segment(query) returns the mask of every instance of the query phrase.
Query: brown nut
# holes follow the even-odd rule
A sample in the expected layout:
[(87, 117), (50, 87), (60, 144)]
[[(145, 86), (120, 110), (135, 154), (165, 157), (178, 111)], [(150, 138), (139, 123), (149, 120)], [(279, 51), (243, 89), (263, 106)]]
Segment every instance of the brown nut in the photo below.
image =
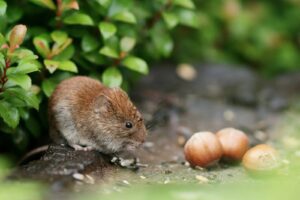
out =
[(245, 154), (242, 161), (243, 166), (248, 170), (251, 171), (256, 172), (254, 171), (260, 172), (273, 170), (279, 167), (280, 161), (279, 163), (279, 158), (278, 154), (276, 150), (270, 146), (265, 144), (260, 144), (248, 150)]
[(240, 161), (243, 157), (246, 152), (249, 148), (249, 140), (246, 134), (243, 132), (239, 130), (232, 128), (225, 128), (219, 131), (218, 131), (216, 135), (220, 141), (221, 144), (223, 149), (223, 158), (228, 161)]
[(207, 167), (217, 162), (221, 157), (223, 153), (223, 152), (221, 144), (218, 139), (213, 133), (209, 132), (198, 132), (193, 135), (187, 142), (184, 147), (184, 151), (186, 160), (193, 166)]

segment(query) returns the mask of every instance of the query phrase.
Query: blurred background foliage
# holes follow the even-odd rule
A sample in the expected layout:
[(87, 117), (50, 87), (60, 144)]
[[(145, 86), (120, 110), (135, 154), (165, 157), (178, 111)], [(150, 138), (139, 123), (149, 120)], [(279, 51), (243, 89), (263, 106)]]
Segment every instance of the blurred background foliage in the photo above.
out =
[[(300, 19), (300, 0), (279, 0), (275, 2), (270, 0), (253, 1), (237, 0), (214, 0), (210, 1), (198, 0), (156, 0), (152, 1), (120, 0), (0, 0), (0, 74), (1, 78), (0, 105), (0, 146), (3, 151), (12, 151), (17, 154), (42, 143), (47, 143), (47, 99), (51, 94), (57, 84), (64, 79), (78, 74), (91, 76), (102, 81), (110, 87), (119, 86), (127, 90), (142, 76), (148, 74), (150, 66), (157, 62), (190, 63), (221, 63), (240, 64), (253, 68), (267, 76), (273, 76), (285, 72), (295, 71), (299, 69)], [(12, 41), (11, 30), (18, 24), (25, 24), (28, 30), (24, 32), (24, 40), (11, 51)], [(7, 66), (7, 60), (16, 59)]]
[(279, 0), (275, 2), (271, 0), (250, 1), (242, 0), (215, 0), (211, 1), (195, 0), (197, 11), (199, 25), (198, 30), (194, 31), (183, 29), (176, 29), (176, 37), (183, 38), (176, 41), (176, 46), (174, 54), (175, 61), (202, 62), (204, 61), (212, 63), (236, 63), (248, 66), (254, 68), (267, 76), (273, 76), (285, 72), (298, 70), (300, 66), (299, 48), (300, 46), (300, 0)]

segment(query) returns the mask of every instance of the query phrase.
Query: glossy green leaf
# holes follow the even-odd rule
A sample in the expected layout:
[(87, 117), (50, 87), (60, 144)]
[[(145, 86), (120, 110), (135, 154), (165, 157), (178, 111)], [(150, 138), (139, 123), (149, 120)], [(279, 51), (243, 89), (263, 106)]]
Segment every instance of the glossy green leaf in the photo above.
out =
[(58, 84), (51, 79), (47, 79), (43, 81), (42, 84), (42, 89), (46, 96), (49, 97), (50, 97), (54, 90), (57, 85)]
[(100, 45), (100, 43), (98, 39), (90, 34), (85, 34), (81, 42), (81, 47), (84, 52), (90, 52), (97, 49)]
[(38, 110), (39, 106), (39, 100), (32, 92), (25, 90), (22, 88), (7, 88), (5, 91), (5, 93), (3, 95), (4, 98), (9, 98), (13, 96), (15, 98), (19, 99), (23, 101), (30, 107), (32, 107)]
[(92, 19), (89, 15), (82, 13), (78, 12), (74, 12), (74, 13), (64, 18), (64, 23), (74, 25), (83, 25), (92, 26), (94, 23)]
[(130, 56), (126, 58), (125, 58), (122, 63), (123, 65), (129, 69), (134, 70), (132, 71), (136, 71), (143, 74), (148, 74), (149, 71), (148, 66), (146, 62), (140, 58), (131, 56)]
[(127, 52), (131, 51), (134, 47), (136, 43), (136, 39), (131, 37), (123, 37), (120, 42), (120, 45), (121, 51), (126, 52)]
[(104, 71), (102, 75), (102, 80), (105, 85), (109, 87), (119, 87), (122, 83), (122, 75), (119, 70), (115, 67), (110, 67)]
[(10, 104), (2, 100), (0, 100), (0, 115), (3, 119), (6, 124), (12, 128), (16, 128), (19, 123), (19, 120), (20, 118), (18, 110)]
[(134, 23), (132, 24), (136, 23), (136, 19), (134, 15), (131, 12), (127, 11), (124, 11), (120, 12), (112, 16), (112, 19), (119, 21), (125, 22), (128, 23)]
[(169, 28), (171, 29), (175, 27), (178, 23), (178, 19), (176, 15), (170, 12), (164, 12), (163, 14), (163, 18), (168, 27)]
[(59, 66), (60, 64), (60, 62), (59, 61), (49, 60), (44, 60), (44, 64), (46, 68), (51, 74), (55, 72)]
[(118, 52), (114, 49), (108, 46), (104, 46), (104, 47), (100, 49), (99, 53), (108, 57), (117, 58), (119, 57)]
[(113, 0), (96, 0), (99, 4), (105, 8), (108, 8), (110, 5), (112, 1)]
[(38, 58), (38, 56), (36, 55), (31, 51), (27, 49), (18, 48), (20, 49), (16, 49), (13, 53), (12, 56), (15, 56), (19, 61), (19, 63), (24, 62), (31, 61), (29, 60), (34, 60)]
[(176, 5), (186, 8), (193, 9), (195, 8), (195, 6), (192, 0), (173, 0), (173, 4)]
[(5, 60), (4, 56), (0, 51), (0, 71), (1, 73), (1, 69), (5, 67)]
[[(170, 55), (173, 49), (174, 45), (172, 40), (169, 34), (160, 30), (156, 32), (153, 32), (151, 36), (152, 36), (153, 43), (156, 49), (162, 56), (167, 57)], [(158, 34), (159, 36), (159, 37), (157, 36)]]
[(107, 61), (106, 61), (105, 57), (101, 55), (97, 52), (93, 52), (95, 51), (84, 54), (84, 58), (90, 62), (97, 65), (101, 65), (106, 64)]
[(39, 70), (39, 68), (35, 63), (31, 62), (24, 62), (26, 63), (21, 63), (16, 67), (10, 67), (7, 71), (7, 75), (18, 74), (26, 74), (34, 72)]
[(61, 61), (59, 64), (58, 69), (65, 71), (67, 71), (77, 73), (78, 71), (77, 67), (74, 62), (70, 61)]
[(55, 42), (59, 45), (61, 45), (66, 42), (66, 41), (68, 38), (68, 36), (66, 32), (60, 31), (54, 31), (51, 33), (51, 37), (53, 40)]
[(24, 120), (25, 124), (26, 127), (29, 131), (34, 137), (38, 137), (42, 132), (41, 125), (38, 119), (33, 116), (34, 115), (29, 115), (29, 117), (28, 118)]
[(45, 7), (49, 9), (54, 10), (56, 9), (56, 7), (52, 0), (29, 0), (32, 2), (38, 5)]
[(4, 15), (6, 13), (7, 5), (5, 1), (1, 0), (0, 1), (0, 16)]
[(178, 17), (180, 24), (181, 24), (195, 28), (198, 28), (199, 24), (199, 20), (197, 16), (197, 13), (191, 10), (184, 9), (180, 9), (182, 10), (177, 11), (176, 16)]
[(36, 49), (41, 56), (45, 58), (50, 54), (49, 42), (47, 38), (43, 36), (38, 36), (33, 39), (33, 42)]
[(8, 76), (8, 81), (9, 81), (15, 84), (20, 86), (21, 87), (26, 90), (29, 90), (31, 86), (31, 80), (29, 76), (25, 74), (11, 74), (9, 75)]
[(117, 31), (117, 27), (113, 24), (109, 22), (100, 22), (98, 28), (99, 26), (99, 29), (102, 35), (105, 40), (109, 38), (114, 35)]
[(58, 60), (70, 60), (73, 56), (75, 52), (75, 48), (74, 45), (70, 45), (62, 51), (57, 55), (53, 57), (53, 59)]
[(4, 36), (0, 33), (0, 46), (1, 46), (6, 43), (6, 40)]

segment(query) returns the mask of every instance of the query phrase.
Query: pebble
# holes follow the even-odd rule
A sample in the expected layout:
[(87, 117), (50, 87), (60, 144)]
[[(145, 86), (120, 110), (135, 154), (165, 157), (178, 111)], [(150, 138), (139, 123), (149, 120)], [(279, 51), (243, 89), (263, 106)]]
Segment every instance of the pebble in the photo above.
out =
[(223, 116), (226, 121), (233, 121), (235, 118), (235, 113), (231, 110), (226, 110), (225, 112), (224, 110)]
[(193, 65), (183, 63), (183, 64), (178, 65), (177, 69), (176, 67), (176, 72), (179, 77), (184, 80), (189, 81), (190, 81), (194, 80), (197, 76), (197, 72), (194, 66), (191, 66)]
[(74, 179), (78, 180), (83, 181), (85, 177), (84, 176), (83, 174), (79, 173), (75, 173), (72, 175)]
[(130, 184), (127, 180), (123, 180), (122, 182), (127, 185), (131, 185)]
[(196, 175), (195, 177), (198, 181), (199, 179), (199, 183), (208, 183), (209, 181), (209, 179), (201, 175)]

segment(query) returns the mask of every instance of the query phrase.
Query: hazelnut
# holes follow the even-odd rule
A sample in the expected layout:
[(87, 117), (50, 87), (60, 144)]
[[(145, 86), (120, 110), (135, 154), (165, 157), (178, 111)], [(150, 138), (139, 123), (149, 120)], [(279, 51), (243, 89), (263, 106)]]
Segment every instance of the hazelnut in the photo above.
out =
[(192, 135), (192, 136), (187, 142), (184, 147), (184, 151), (186, 160), (193, 166), (207, 167), (217, 162), (221, 157), (223, 153), (222, 147), (221, 144), (218, 139), (213, 133), (209, 132), (199, 132)]
[(249, 147), (249, 140), (246, 134), (243, 132), (239, 130), (232, 128), (225, 128), (217, 132), (216, 136), (217, 136), (222, 146), (223, 150), (223, 156), (224, 160), (231, 161), (240, 161), (243, 157)]
[(248, 150), (245, 154), (243, 158), (242, 163), (245, 168), (250, 171), (259, 172), (268, 171), (273, 170), (279, 167), (279, 158), (278, 154), (276, 150), (270, 146), (265, 144), (260, 144)]

